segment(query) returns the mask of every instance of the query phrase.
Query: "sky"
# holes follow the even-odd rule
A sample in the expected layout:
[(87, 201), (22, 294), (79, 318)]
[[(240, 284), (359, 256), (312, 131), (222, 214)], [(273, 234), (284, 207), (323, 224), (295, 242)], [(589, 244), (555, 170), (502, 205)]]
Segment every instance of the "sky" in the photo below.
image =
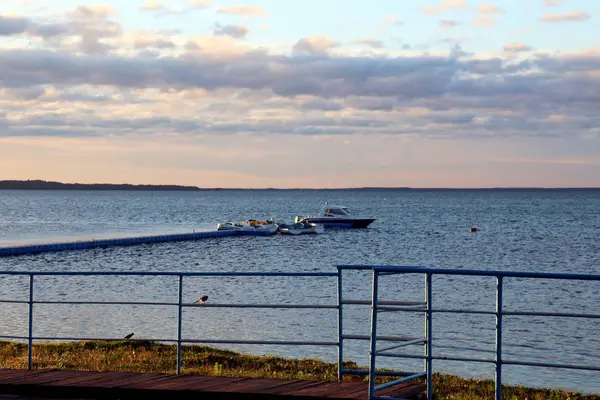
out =
[(96, 2), (69, 0), (0, 0), (0, 179), (36, 179), (88, 183), (174, 184), (226, 188), (335, 188), (371, 186), (468, 188), (481, 187), (600, 187), (600, 2), (585, 0), (376, 0), (351, 2), (339, 0), (107, 0)]

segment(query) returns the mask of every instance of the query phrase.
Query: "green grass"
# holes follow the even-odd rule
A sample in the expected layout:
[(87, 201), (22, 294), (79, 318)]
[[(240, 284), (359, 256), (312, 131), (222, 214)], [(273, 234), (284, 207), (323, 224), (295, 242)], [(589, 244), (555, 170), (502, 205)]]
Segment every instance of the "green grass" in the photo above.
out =
[[(117, 341), (113, 342), (88, 341), (84, 342), (52, 343), (35, 344), (33, 358), (34, 368), (42, 369), (55, 368), (69, 370), (104, 371), (122, 371), (154, 373), (174, 373), (176, 361), (176, 346), (146, 341)], [(182, 373), (212, 376), (246, 377), (332, 381), (337, 379), (337, 364), (328, 363), (315, 359), (288, 359), (280, 357), (247, 355), (205, 346), (184, 346), (182, 352)], [(434, 374), (434, 391), (436, 400), (472, 400), (493, 399), (494, 385), (492, 380), (467, 379), (445, 374)], [(503, 399), (520, 400), (600, 400), (599, 395), (585, 395), (557, 390), (537, 389), (522, 387), (506, 387), (503, 392)], [(0, 368), (17, 369), (25, 369), (27, 365), (27, 345), (22, 343), (0, 341)], [(345, 361), (345, 367), (349, 369), (365, 369), (353, 362)], [(345, 376), (346, 381), (366, 381), (367, 377)]]

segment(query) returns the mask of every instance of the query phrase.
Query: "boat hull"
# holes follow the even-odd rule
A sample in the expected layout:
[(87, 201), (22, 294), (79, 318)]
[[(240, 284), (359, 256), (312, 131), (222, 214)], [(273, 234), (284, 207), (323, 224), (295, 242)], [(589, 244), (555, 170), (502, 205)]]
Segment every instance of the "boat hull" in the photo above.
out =
[(326, 228), (365, 228), (367, 227), (376, 220), (374, 218), (346, 219), (341, 219), (322, 217), (307, 217), (302, 219), (302, 221), (323, 225)]

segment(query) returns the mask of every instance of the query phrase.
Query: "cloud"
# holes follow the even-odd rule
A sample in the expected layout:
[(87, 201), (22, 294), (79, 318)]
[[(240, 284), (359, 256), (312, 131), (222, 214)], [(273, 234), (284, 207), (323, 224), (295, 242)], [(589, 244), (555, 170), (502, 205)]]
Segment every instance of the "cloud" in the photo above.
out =
[(76, 7), (69, 13), (72, 18), (84, 20), (89, 19), (105, 19), (112, 16), (116, 14), (116, 10), (114, 7), (107, 5), (81, 5)]
[(452, 29), (459, 25), (461, 23), (460, 22), (453, 20), (445, 19), (443, 19), (439, 21), (439, 26), (444, 29)]
[(488, 3), (480, 3), (477, 8), (477, 11), (482, 14), (500, 14), (504, 13), (504, 10), (493, 5)]
[(448, 36), (441, 39), (442, 42), (447, 43), (454, 43), (467, 41), (471, 38), (468, 36), (463, 36)]
[[(530, 55), (531, 47), (521, 43), (507, 43), (498, 55), (479, 58), (455, 45), (449, 53), (394, 56), (366, 54), (346, 56), (338, 41), (326, 35), (299, 39), (290, 54), (246, 47), (230, 36), (194, 37), (195, 49), (187, 51), (179, 45), (180, 40), (150, 31), (121, 37), (108, 20), (99, 17), (92, 22), (71, 18), (63, 24), (70, 26), (69, 41), (57, 47), (12, 49), (0, 48), (0, 108), (5, 114), (6, 131), (20, 135), (67, 135), (78, 136), (165, 132), (194, 135), (228, 133), (308, 135), (367, 134), (424, 136), (428, 137), (562, 135), (598, 135), (597, 105), (600, 101), (600, 53)], [(71, 39), (94, 33), (98, 45), (119, 47), (84, 54), (79, 48), (70, 47)], [(28, 20), (23, 34), (30, 35), (31, 26), (44, 25), (44, 20)], [(446, 41), (453, 43), (466, 39), (454, 36)], [(557, 120), (554, 114), (566, 117)]]
[(27, 18), (19, 17), (7, 17), (0, 14), (0, 36), (9, 36), (24, 33), (29, 25), (29, 21)]
[(563, 4), (565, 0), (544, 0), (544, 5), (547, 7), (554, 7)]
[(329, 53), (329, 51), (336, 47), (339, 47), (341, 44), (330, 37), (324, 36), (314, 36), (312, 37), (302, 38), (293, 46), (292, 50), (293, 54), (298, 55), (325, 55)]
[(403, 21), (398, 20), (397, 15), (395, 14), (390, 14), (381, 19), (384, 24), (390, 24), (395, 26), (399, 26), (403, 25)]
[(533, 48), (523, 43), (517, 42), (509, 42), (504, 45), (504, 51), (508, 52), (512, 52), (514, 53), (531, 51), (534, 49)]
[(492, 27), (496, 24), (494, 19), (493, 18), (485, 17), (478, 17), (480, 18), (475, 18), (472, 23), (473, 26), (482, 27)]
[(257, 18), (266, 16), (266, 11), (263, 7), (245, 6), (226, 6), (218, 8), (218, 13), (225, 14), (237, 15), (249, 17), (257, 17)]
[(371, 38), (362, 38), (352, 42), (359, 45), (363, 45), (379, 49), (384, 47), (384, 45), (382, 41)]
[(249, 28), (243, 25), (221, 25), (217, 24), (214, 29), (214, 36), (228, 36), (239, 39), (245, 37), (250, 32)]
[(421, 9), (421, 12), (425, 14), (441, 14), (451, 9), (455, 9), (468, 10), (468, 5), (466, 0), (442, 0), (438, 5), (430, 6), (426, 6)]
[(214, 1), (212, 0), (190, 0), (189, 3), (190, 7), (198, 9), (205, 9), (209, 8), (213, 5)]
[(175, 43), (171, 40), (163, 37), (157, 37), (146, 33), (136, 36), (133, 40), (133, 45), (136, 50), (147, 49), (153, 48), (154, 49), (171, 49), (175, 47)]
[(156, 0), (147, 0), (141, 8), (142, 11), (155, 11), (166, 10), (166, 8), (163, 4)]
[(570, 11), (563, 14), (547, 14), (543, 16), (540, 20), (544, 22), (555, 23), (565, 22), (580, 21), (584, 21), (590, 19), (591, 17), (589, 14), (583, 11)]

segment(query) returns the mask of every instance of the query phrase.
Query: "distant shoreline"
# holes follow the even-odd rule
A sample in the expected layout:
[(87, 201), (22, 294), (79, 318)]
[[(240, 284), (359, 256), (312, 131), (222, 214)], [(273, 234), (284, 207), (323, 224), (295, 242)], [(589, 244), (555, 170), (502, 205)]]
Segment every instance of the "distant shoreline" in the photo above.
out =
[(17, 180), (4, 180), (0, 182), (0, 190), (99, 190), (117, 190), (140, 191), (156, 191), (160, 190), (173, 191), (197, 191), (201, 189), (193, 186), (167, 185), (143, 185), (121, 184), (109, 184), (103, 183), (91, 184), (69, 183), (56, 182), (52, 181), (34, 180), (21, 181)]
[(93, 183), (95, 184), (69, 183), (65, 183), (52, 181), (36, 180), (0, 180), (0, 190), (64, 190), (125, 191), (218, 191), (263, 190), (283, 191), (290, 190), (326, 190), (335, 191), (358, 190), (370, 190), (374, 191), (379, 190), (383, 191), (387, 190), (408, 191), (519, 191), (528, 190), (551, 191), (593, 191), (600, 190), (600, 187), (580, 187), (564, 188), (558, 187), (554, 188), (550, 187), (510, 187), (454, 188), (441, 188), (385, 187), (359, 187), (337, 188), (217, 188), (202, 188), (195, 186), (169, 185), (147, 185), (125, 184)]

